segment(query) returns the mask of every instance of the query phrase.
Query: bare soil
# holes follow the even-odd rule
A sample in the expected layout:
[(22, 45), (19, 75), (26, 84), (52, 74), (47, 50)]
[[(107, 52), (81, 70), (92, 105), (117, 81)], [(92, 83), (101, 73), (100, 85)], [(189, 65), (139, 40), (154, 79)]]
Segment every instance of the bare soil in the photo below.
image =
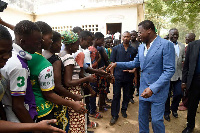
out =
[[(109, 125), (109, 124), (111, 117), (111, 110), (109, 109), (105, 112), (101, 112), (101, 113), (103, 116), (103, 118), (99, 119), (91, 118), (90, 116), (90, 120), (93, 121), (98, 122), (99, 126), (95, 129), (90, 129), (88, 130), (93, 131), (96, 133), (138, 133), (139, 131), (138, 119), (139, 97), (133, 96), (135, 97), (134, 99), (135, 103), (133, 104), (129, 103), (128, 109), (127, 112), (128, 117), (127, 118), (123, 118), (120, 112), (119, 117), (119, 118), (116, 124), (112, 126)], [(166, 130), (166, 133), (181, 133), (184, 128), (186, 127), (187, 117), (187, 111), (178, 111), (179, 118), (175, 118), (171, 115), (170, 114), (171, 121), (169, 122), (165, 120), (164, 122)], [(200, 106), (197, 111), (196, 118), (196, 124), (195, 128), (194, 133), (200, 133)], [(108, 96), (110, 98), (112, 98), (112, 85), (110, 89), (111, 90), (111, 94), (110, 92)], [(153, 133), (151, 123), (149, 125), (150, 129), (150, 133)]]

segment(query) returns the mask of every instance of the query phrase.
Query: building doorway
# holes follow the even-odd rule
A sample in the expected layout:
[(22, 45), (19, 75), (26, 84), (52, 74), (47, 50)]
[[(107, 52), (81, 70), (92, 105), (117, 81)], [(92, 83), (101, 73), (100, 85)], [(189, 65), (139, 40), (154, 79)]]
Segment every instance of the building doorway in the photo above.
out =
[(106, 33), (107, 35), (109, 30), (111, 35), (112, 33), (112, 35), (116, 33), (117, 32), (121, 33), (122, 23), (106, 23)]

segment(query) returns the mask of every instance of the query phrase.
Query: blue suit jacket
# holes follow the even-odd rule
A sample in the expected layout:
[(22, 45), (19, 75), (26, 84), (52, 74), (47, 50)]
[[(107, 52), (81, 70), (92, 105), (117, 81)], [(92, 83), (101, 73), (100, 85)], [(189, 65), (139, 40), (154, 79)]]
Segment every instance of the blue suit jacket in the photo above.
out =
[(146, 57), (144, 57), (144, 48), (145, 48), (143, 44), (140, 45), (138, 49), (138, 53), (136, 56), (133, 61), (127, 62), (117, 62), (117, 67), (125, 69), (132, 69), (136, 67), (140, 67), (141, 69), (140, 85), (139, 94), (141, 95), (142, 92), (148, 87), (153, 91), (153, 95), (149, 98), (144, 98), (140, 96), (138, 100), (143, 100), (153, 102), (165, 102), (168, 96), (169, 88), (170, 84), (170, 80), (173, 75), (175, 71), (175, 52), (174, 45), (170, 42), (167, 40), (163, 39), (159, 36), (157, 36), (147, 53)]

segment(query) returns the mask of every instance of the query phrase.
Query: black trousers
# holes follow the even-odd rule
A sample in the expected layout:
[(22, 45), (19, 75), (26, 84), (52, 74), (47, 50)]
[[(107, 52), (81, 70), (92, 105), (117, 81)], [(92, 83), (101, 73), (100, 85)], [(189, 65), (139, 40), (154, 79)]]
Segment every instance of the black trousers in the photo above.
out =
[(133, 93), (134, 95), (135, 88), (136, 86), (132, 84), (130, 86), (129, 94), (129, 98), (132, 99), (134, 98)]
[(200, 76), (194, 76), (191, 86), (188, 92), (188, 106), (187, 121), (188, 122), (187, 126), (191, 128), (194, 128), (195, 126), (195, 118), (199, 102), (200, 96)]
[[(170, 109), (174, 112), (177, 112), (179, 104), (181, 100), (182, 96), (181, 84), (181, 80), (180, 79), (176, 81), (171, 81), (170, 83), (170, 87), (169, 91), (168, 98), (165, 104), (165, 113), (163, 114), (168, 115), (171, 113), (170, 110)], [(173, 89), (173, 98), (172, 103), (170, 108), (170, 101), (171, 92)]]
[(113, 86), (113, 98), (111, 106), (111, 115), (114, 117), (118, 117), (118, 116), (120, 109), (121, 92), (121, 86), (123, 89), (123, 99), (121, 111), (126, 111), (128, 106), (129, 100), (129, 92), (130, 88), (133, 83), (131, 82), (123, 82), (119, 80), (116, 80)]

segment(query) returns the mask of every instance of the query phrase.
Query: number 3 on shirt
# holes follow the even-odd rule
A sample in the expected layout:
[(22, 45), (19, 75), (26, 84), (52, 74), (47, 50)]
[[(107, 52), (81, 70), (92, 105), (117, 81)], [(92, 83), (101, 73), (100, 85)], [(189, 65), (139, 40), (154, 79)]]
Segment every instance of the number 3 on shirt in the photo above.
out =
[(22, 76), (23, 77), (19, 77), (18, 76), (17, 81), (21, 82), (16, 84), (18, 85), (16, 86), (21, 87), (25, 85), (25, 78)]

